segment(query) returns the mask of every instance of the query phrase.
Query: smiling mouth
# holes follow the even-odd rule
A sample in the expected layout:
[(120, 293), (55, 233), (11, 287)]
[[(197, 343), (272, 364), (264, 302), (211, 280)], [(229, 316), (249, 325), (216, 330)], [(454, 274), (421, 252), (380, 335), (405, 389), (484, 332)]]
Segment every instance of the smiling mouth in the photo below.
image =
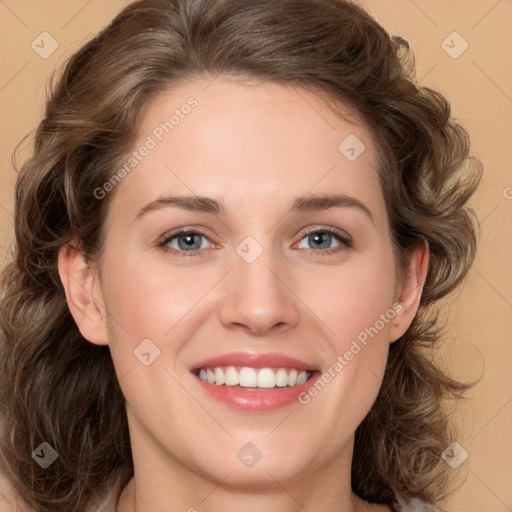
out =
[(198, 368), (193, 372), (201, 381), (219, 386), (227, 386), (237, 389), (241, 389), (251, 391), (278, 389), (300, 386), (309, 380), (315, 372), (314, 370), (303, 370), (292, 368), (275, 368), (269, 367), (263, 368), (259, 368), (231, 366), (216, 366), (218, 367)]

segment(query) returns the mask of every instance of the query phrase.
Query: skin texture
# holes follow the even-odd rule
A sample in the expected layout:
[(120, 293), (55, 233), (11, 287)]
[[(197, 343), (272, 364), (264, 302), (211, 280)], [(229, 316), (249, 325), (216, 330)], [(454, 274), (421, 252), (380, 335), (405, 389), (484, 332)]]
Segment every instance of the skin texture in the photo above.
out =
[[(230, 511), (331, 511), (388, 510), (362, 502), (350, 492), (350, 474), (354, 433), (378, 394), (390, 344), (404, 333), (416, 313), (428, 263), (428, 250), (422, 245), (413, 252), (405, 280), (397, 277), (383, 196), (378, 181), (375, 146), (365, 126), (338, 118), (315, 94), (276, 84), (246, 83), (221, 77), (189, 81), (151, 101), (142, 119), (134, 149), (141, 147), (155, 128), (192, 96), (199, 102), (115, 188), (106, 222), (104, 251), (97, 264), (87, 263), (72, 245), (61, 249), (59, 267), (69, 306), (83, 336), (94, 344), (108, 344), (126, 400), (136, 475), (123, 494), (118, 511), (157, 512), (173, 510)], [(402, 309), (306, 406), (298, 403), (271, 413), (242, 414), (212, 400), (188, 369), (202, 360), (230, 352), (281, 353), (306, 361), (326, 372), (350, 347), (352, 341), (398, 301)], [(225, 213), (195, 212), (172, 206), (155, 209), (135, 219), (143, 206), (169, 194), (212, 197), (224, 204)], [(301, 195), (334, 193), (350, 195), (366, 205), (372, 216), (353, 206), (291, 213), (292, 202)], [(176, 228), (199, 229), (206, 234), (199, 251), (181, 257), (176, 237), (167, 252), (157, 243)], [(329, 249), (340, 249), (329, 255), (306, 236), (331, 227), (352, 238), (351, 248), (332, 238)], [(355, 134), (367, 148), (355, 161), (349, 161), (337, 148), (349, 134)], [(146, 337), (161, 349), (160, 357), (146, 367), (132, 353)], [(243, 260), (235, 249), (249, 235), (264, 249), (252, 264)], [(250, 469), (241, 464), (236, 453), (249, 441), (263, 454), (259, 462)]]

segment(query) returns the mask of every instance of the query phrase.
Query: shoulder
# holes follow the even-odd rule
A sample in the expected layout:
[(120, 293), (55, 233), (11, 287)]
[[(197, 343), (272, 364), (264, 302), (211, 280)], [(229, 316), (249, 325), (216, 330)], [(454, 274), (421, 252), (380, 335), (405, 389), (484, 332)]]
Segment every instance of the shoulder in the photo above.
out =
[(397, 499), (397, 511), (400, 512), (448, 512), (432, 504), (423, 501), (417, 498), (414, 498), (407, 502), (401, 499)]
[(89, 509), (87, 512), (116, 512), (117, 508), (117, 498), (115, 493), (113, 493), (109, 496), (99, 504)]
[[(36, 510), (28, 506), (20, 496), (13, 488), (9, 481), (0, 474), (0, 512), (36, 512)], [(100, 503), (87, 507), (86, 512), (116, 512), (117, 506), (117, 492), (112, 492), (109, 496), (104, 498)]]
[(100, 504), (95, 506), (86, 512), (116, 512), (117, 508), (117, 491), (113, 491), (113, 492), (103, 500)]

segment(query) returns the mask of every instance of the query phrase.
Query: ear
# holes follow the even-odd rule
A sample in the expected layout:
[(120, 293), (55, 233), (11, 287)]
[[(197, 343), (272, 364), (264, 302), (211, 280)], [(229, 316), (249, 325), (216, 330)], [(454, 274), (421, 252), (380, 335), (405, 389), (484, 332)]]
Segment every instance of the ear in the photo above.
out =
[(83, 337), (92, 343), (99, 345), (108, 345), (106, 316), (100, 280), (96, 269), (90, 266), (86, 261), (80, 249), (73, 245), (69, 244), (60, 248), (58, 259), (58, 271), (64, 288), (69, 309)]
[(398, 284), (395, 303), (401, 307), (394, 307), (396, 314), (391, 324), (390, 337), (390, 342), (396, 341), (406, 332), (413, 320), (417, 312), (419, 306), (425, 280), (427, 275), (429, 259), (429, 252), (428, 243), (424, 241), (418, 244), (411, 252), (409, 258), (408, 267), (402, 280)]

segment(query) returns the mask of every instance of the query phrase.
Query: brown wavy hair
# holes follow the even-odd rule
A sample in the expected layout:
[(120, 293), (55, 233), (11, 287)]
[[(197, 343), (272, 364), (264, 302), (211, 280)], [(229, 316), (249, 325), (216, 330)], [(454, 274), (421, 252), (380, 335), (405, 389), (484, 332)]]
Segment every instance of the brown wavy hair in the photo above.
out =
[[(93, 263), (103, 247), (102, 227), (112, 193), (100, 202), (92, 192), (109, 180), (122, 156), (131, 148), (144, 108), (153, 97), (179, 83), (198, 76), (226, 76), (279, 83), (309, 90), (338, 103), (351, 105), (374, 135), (380, 161), (380, 180), (387, 207), (398, 270), (407, 266), (408, 251), (420, 241), (427, 241), (430, 251), (429, 267), (418, 314), (407, 332), (391, 346), (380, 395), (356, 433), (352, 478), (353, 491), (370, 502), (394, 506), (397, 497), (435, 502), (446, 497), (448, 467), (439, 455), (453, 440), (448, 416), (442, 406), (446, 397), (460, 397), (468, 386), (451, 379), (424, 354), (441, 337), (435, 311), (437, 301), (457, 287), (473, 262), (476, 244), (476, 222), (466, 204), (476, 187), (481, 173), (480, 162), (469, 157), (470, 146), (468, 134), (451, 116), (449, 103), (441, 94), (417, 83), (407, 41), (389, 35), (363, 8), (345, 0), (140, 0), (126, 7), (108, 26), (69, 59), (59, 77), (53, 79), (44, 117), (36, 132), (32, 155), (20, 168), (15, 191), (15, 230), (14, 259), (2, 272), (0, 322), (0, 450), (2, 470), (28, 505), (39, 512), (86, 511), (111, 489), (122, 490), (134, 473), (124, 399), (107, 346), (95, 346), (82, 337), (69, 311), (57, 269), (58, 250), (73, 240), (79, 240), (85, 257)], [(56, 462), (46, 469), (39, 468), (30, 454), (44, 440), (60, 454)]]

